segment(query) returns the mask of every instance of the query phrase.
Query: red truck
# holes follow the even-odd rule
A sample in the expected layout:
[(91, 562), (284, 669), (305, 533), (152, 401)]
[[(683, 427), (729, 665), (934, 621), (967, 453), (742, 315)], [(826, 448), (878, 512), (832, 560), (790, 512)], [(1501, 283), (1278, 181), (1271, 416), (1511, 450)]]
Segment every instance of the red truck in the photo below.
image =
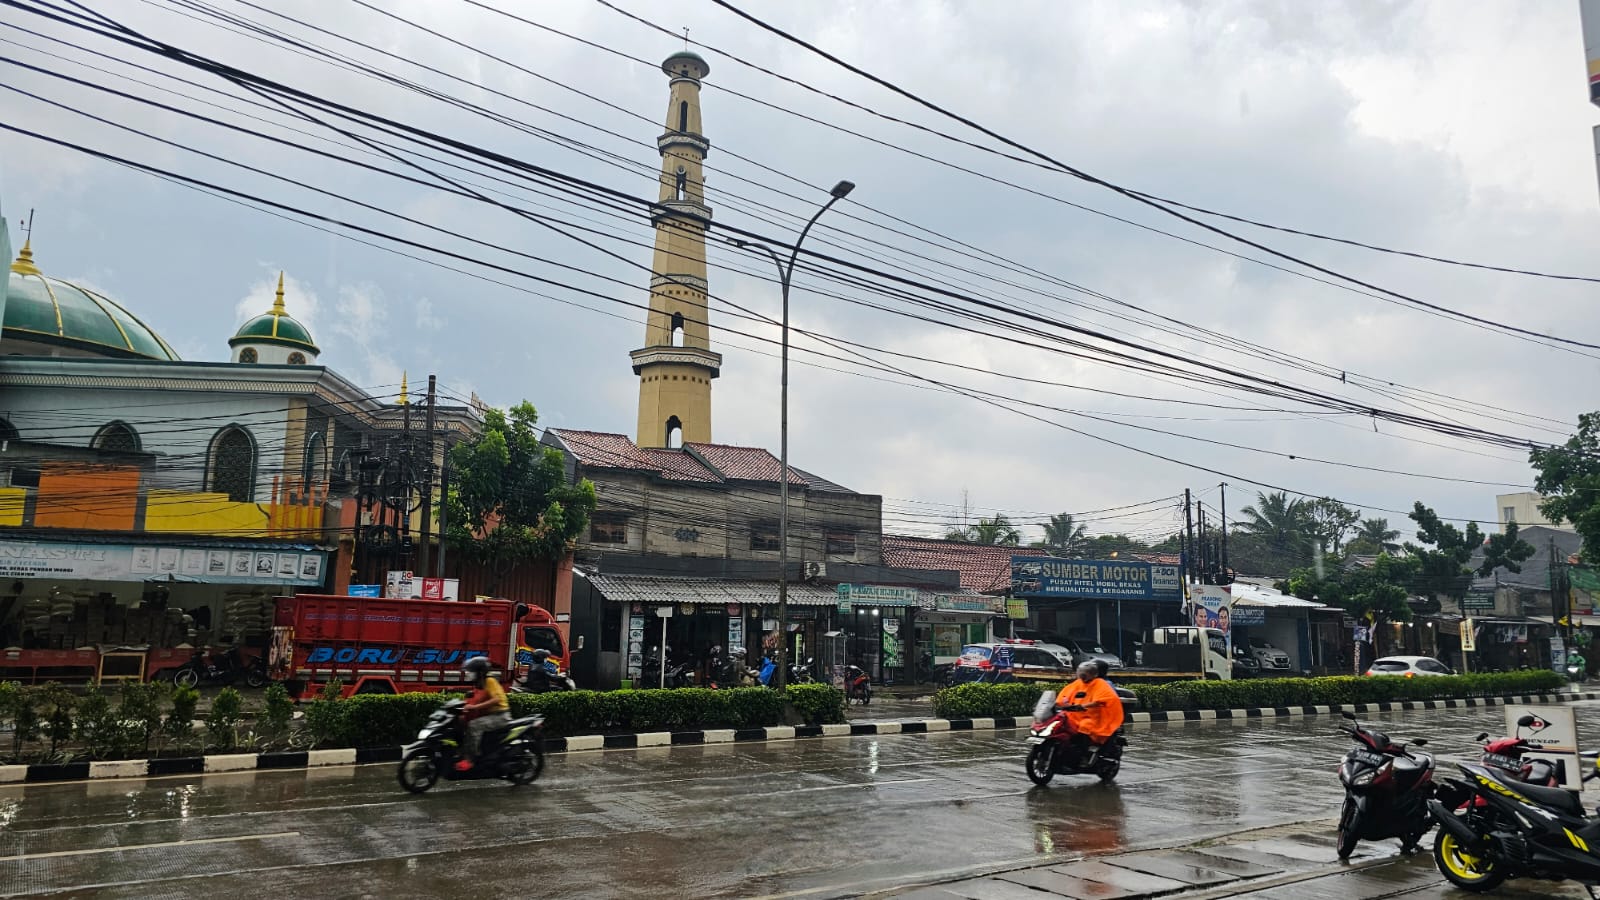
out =
[(545, 649), (564, 671), (569, 663), (567, 645), (554, 617), (541, 607), (499, 599), (471, 602), (316, 595), (277, 598), (268, 671), (274, 680), (285, 682), (298, 699), (312, 699), (327, 682), (341, 680), (344, 694), (432, 692), (463, 689), (461, 663), (472, 656), (485, 655), (508, 683), (524, 674), (535, 649)]

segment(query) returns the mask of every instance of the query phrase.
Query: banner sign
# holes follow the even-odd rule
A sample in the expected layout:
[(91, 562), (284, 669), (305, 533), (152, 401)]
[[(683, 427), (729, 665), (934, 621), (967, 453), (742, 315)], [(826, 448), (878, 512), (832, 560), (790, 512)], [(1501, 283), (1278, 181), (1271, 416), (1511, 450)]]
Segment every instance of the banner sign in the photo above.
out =
[(1027, 620), (1029, 613), (1029, 608), (1027, 598), (1017, 597), (1006, 598), (1006, 614), (1008, 619), (1015, 620)]
[(885, 606), (912, 607), (918, 605), (918, 592), (915, 588), (894, 586), (839, 584), (837, 588), (837, 594), (841, 608), (846, 604), (857, 606)]
[(1195, 626), (1220, 630), (1231, 642), (1232, 598), (1231, 593), (1226, 586), (1196, 585), (1194, 589), (1192, 613)]
[(166, 580), (224, 584), (271, 584), (313, 587), (322, 585), (328, 554), (322, 551), (270, 551), (152, 545), (124, 545), (33, 540), (0, 540), (0, 579), (39, 578), (117, 582), (132, 582)]
[(1265, 608), (1261, 607), (1236, 605), (1232, 607), (1231, 615), (1232, 625), (1239, 626), (1263, 625), (1265, 621)]
[(1492, 611), (1495, 607), (1495, 596), (1493, 590), (1483, 591), (1476, 590), (1468, 592), (1463, 596), (1460, 605), (1463, 610), (1483, 611)]
[(928, 593), (919, 595), (919, 608), (929, 611), (987, 613), (993, 615), (1003, 615), (1005, 611), (1005, 598), (981, 595), (949, 594), (934, 594)]
[(1180, 567), (1176, 565), (1156, 564), (1151, 564), (1152, 596), (1158, 599), (1168, 599), (1181, 600), (1183, 595), (1181, 582)]
[(1140, 561), (1066, 560), (1046, 557), (1012, 556), (1012, 594), (1029, 597), (1063, 597), (1093, 599), (1151, 599), (1153, 595), (1151, 564)]
[(1472, 619), (1468, 618), (1463, 620), (1459, 625), (1459, 631), (1460, 641), (1463, 652), (1476, 652), (1475, 642), (1476, 632), (1475, 625)]
[(459, 579), (418, 578), (412, 572), (400, 570), (392, 570), (387, 573), (385, 589), (386, 597), (394, 599), (422, 599), (455, 601), (459, 599)]

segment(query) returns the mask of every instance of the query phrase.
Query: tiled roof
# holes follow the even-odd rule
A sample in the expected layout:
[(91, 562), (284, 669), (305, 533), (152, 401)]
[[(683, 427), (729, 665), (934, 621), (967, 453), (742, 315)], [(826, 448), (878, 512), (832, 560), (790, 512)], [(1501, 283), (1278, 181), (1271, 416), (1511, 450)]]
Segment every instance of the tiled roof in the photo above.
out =
[(720, 483), (723, 479), (694, 456), (682, 450), (648, 448), (641, 451), (663, 478), (669, 480)]
[[(704, 443), (689, 443), (685, 446), (725, 478), (735, 480), (777, 482), (782, 470), (781, 464), (777, 457), (763, 449)], [(789, 484), (806, 485), (805, 481), (792, 466), (789, 473)]]
[[(750, 581), (660, 576), (612, 575), (589, 574), (587, 579), (608, 601), (625, 603), (678, 604), (741, 604), (776, 605), (778, 597), (776, 581)], [(833, 605), (838, 601), (835, 591), (805, 583), (792, 583), (787, 586), (788, 602), (803, 605)]]
[(985, 545), (908, 536), (883, 535), (883, 565), (896, 568), (957, 571), (960, 575), (960, 586), (964, 590), (978, 593), (1003, 590), (1009, 587), (1011, 575), (1010, 562), (1013, 555), (1045, 556), (1045, 551), (1028, 548)]
[(583, 465), (598, 468), (612, 468), (657, 471), (658, 467), (625, 435), (563, 429), (548, 429), (547, 434), (556, 436)]
[(809, 490), (818, 492), (827, 493), (854, 494), (855, 492), (843, 486), (809, 472), (791, 466), (791, 474), (796, 475), (808, 486)]

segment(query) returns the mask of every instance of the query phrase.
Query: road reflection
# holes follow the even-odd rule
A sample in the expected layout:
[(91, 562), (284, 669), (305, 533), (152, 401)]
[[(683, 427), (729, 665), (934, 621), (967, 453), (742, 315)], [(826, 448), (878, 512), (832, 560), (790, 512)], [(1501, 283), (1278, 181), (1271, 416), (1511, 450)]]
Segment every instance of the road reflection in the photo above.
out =
[(1035, 787), (1025, 795), (1025, 809), (1033, 835), (1035, 852), (1043, 854), (1065, 852), (1097, 854), (1119, 850), (1123, 847), (1126, 810), (1121, 790), (1116, 784), (1107, 785), (1095, 782), (1064, 780), (1059, 777), (1050, 787)]

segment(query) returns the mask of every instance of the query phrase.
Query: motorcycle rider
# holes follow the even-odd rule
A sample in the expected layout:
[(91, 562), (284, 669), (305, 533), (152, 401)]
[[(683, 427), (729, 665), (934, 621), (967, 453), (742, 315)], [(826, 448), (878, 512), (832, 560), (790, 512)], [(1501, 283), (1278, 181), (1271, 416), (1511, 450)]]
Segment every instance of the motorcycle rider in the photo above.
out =
[(1088, 660), (1077, 667), (1078, 678), (1060, 691), (1055, 701), (1057, 707), (1080, 706), (1082, 711), (1067, 711), (1068, 724), (1073, 730), (1073, 745), (1080, 754), (1102, 745), (1114, 735), (1123, 724), (1124, 715), (1121, 701), (1114, 689), (1101, 675), (1100, 661)]
[(540, 648), (532, 651), (530, 665), (523, 682), (523, 688), (526, 692), (535, 693), (548, 692), (555, 689), (552, 676), (558, 673), (558, 669), (550, 660), (550, 650)]
[(484, 735), (498, 728), (508, 727), (510, 723), (509, 704), (505, 691), (496, 679), (489, 675), (491, 664), (486, 656), (474, 656), (465, 661), (460, 670), (471, 678), (475, 690), (465, 706), (466, 713), (472, 717), (466, 728), (465, 756), (455, 764), (457, 771), (466, 772), (472, 769), (478, 758)]

